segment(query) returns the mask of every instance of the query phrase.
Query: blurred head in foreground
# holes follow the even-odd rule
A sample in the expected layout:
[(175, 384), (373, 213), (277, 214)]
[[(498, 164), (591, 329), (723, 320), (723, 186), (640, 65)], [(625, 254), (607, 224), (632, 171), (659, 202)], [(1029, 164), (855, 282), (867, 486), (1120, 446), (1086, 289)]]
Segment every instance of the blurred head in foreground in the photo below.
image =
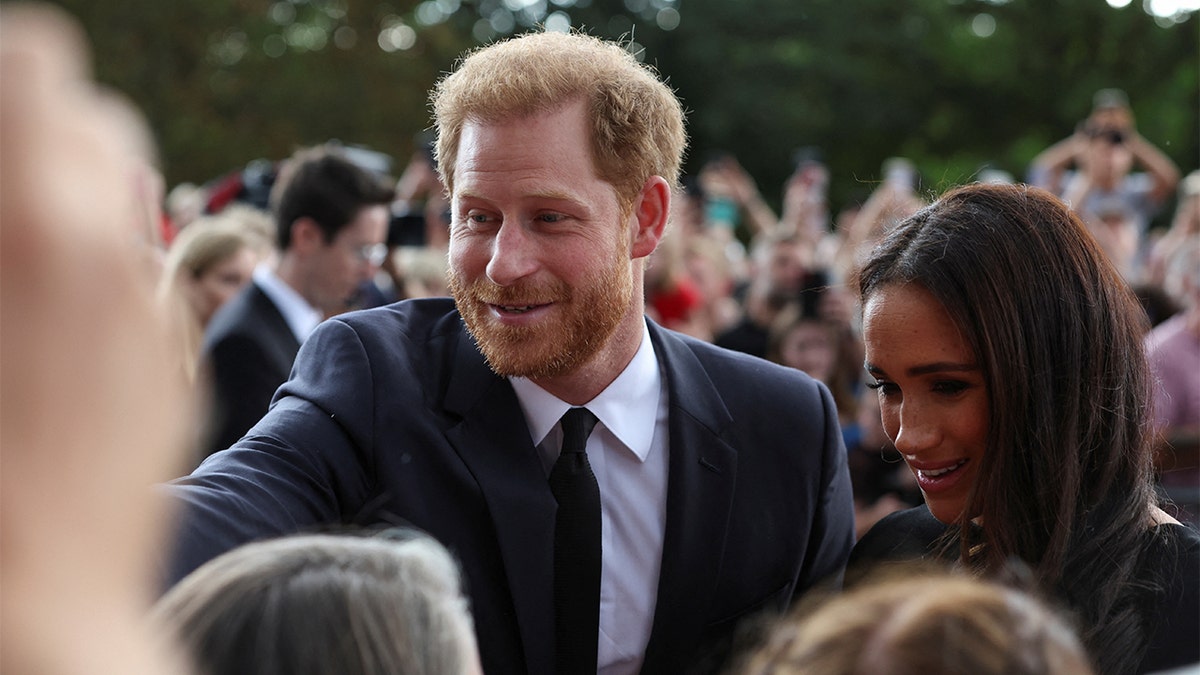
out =
[(405, 534), (400, 537), (376, 536), (303, 535), (249, 544), (217, 557), (188, 576), (162, 598), (155, 610), (155, 621), (172, 627), (205, 675), (317, 675), (336, 672), (348, 675), (457, 675), (481, 673), (468, 604), (460, 589), (459, 569), (447, 549), (425, 535)]
[(964, 576), (924, 573), (917, 576), (897, 576), (862, 586), (834, 598), (811, 613), (794, 615), (776, 626), (765, 645), (751, 657), (741, 675), (858, 675), (1090, 675), (1093, 671), (1073, 630), (1052, 610), (1022, 591)]

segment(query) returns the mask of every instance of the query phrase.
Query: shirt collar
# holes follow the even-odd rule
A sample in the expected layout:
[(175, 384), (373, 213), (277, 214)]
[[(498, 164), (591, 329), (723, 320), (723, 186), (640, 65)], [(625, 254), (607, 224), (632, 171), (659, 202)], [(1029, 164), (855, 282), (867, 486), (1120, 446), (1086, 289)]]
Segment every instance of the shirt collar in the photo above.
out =
[[(647, 325), (643, 324), (643, 333), (641, 343), (632, 360), (615, 380), (586, 406), (615, 437), (641, 460), (645, 461), (653, 439), (662, 383), (656, 356)], [(540, 445), (562, 416), (571, 406), (526, 378), (513, 376), (510, 380), (520, 402), (534, 445)]]
[(253, 272), (253, 280), (277, 307), (298, 341), (302, 343), (324, 318), (321, 312), (310, 305), (300, 294), (284, 281), (267, 264), (259, 264)]

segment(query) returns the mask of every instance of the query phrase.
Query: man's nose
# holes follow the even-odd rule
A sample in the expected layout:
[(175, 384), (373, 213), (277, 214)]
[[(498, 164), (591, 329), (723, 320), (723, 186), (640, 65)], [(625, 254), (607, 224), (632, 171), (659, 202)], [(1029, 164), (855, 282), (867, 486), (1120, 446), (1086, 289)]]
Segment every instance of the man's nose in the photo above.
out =
[(537, 268), (536, 248), (535, 243), (526, 230), (518, 223), (506, 220), (499, 229), (492, 243), (491, 257), (486, 268), (486, 274), (493, 283), (502, 286), (507, 286), (526, 276), (532, 274)]

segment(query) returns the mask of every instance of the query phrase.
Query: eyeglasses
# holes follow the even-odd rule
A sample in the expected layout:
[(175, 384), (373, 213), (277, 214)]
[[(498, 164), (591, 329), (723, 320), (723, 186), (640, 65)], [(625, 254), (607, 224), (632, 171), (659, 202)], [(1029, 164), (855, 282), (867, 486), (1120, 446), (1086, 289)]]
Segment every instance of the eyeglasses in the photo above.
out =
[(374, 266), (378, 266), (382, 264), (386, 258), (388, 250), (386, 245), (382, 243), (361, 246), (354, 249), (355, 255), (361, 260), (369, 263)]

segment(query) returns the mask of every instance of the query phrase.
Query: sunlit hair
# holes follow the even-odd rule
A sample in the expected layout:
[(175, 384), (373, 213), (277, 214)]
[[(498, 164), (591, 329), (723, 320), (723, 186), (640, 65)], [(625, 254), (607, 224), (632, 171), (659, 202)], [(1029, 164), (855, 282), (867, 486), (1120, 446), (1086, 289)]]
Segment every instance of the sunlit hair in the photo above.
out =
[[(1028, 563), (1042, 589), (1053, 589), (1081, 616), (1085, 640), (1103, 672), (1130, 671), (1145, 647), (1146, 629), (1133, 604), (1134, 566), (1148, 542), (1153, 494), (1148, 420), (1149, 376), (1141, 342), (1148, 322), (1135, 296), (1075, 214), (1051, 193), (1022, 185), (975, 185), (957, 188), (898, 225), (872, 253), (857, 278), (863, 304), (880, 288), (894, 284), (918, 284), (938, 298), (971, 346), (987, 386), (990, 416), (986, 449), (960, 525), (960, 558), (973, 568), (995, 572), (1013, 555)], [(972, 517), (983, 523), (982, 543), (967, 537)]]
[(201, 277), (212, 268), (245, 248), (250, 248), (256, 251), (262, 250), (262, 244), (248, 226), (236, 218), (222, 214), (214, 216), (202, 216), (183, 229), (172, 242), (165, 257), (164, 266), (164, 281), (178, 277), (190, 277), (194, 279)]
[(172, 629), (205, 675), (454, 675), (477, 672), (478, 659), (467, 602), (461, 592), (459, 569), (445, 548), (431, 538), (413, 533), (404, 538), (321, 535), (301, 535), (245, 545), (207, 562), (170, 590), (156, 605), (152, 619)]
[(677, 187), (682, 157), (686, 143), (682, 107), (671, 89), (621, 45), (578, 33), (539, 32), (530, 33), (481, 48), (467, 56), (453, 73), (439, 81), (431, 95), (438, 136), (436, 147), (438, 170), (448, 190), (453, 193), (457, 154), (463, 125), (471, 121), (491, 122), (553, 111), (579, 99), (587, 101), (590, 117), (592, 157), (598, 177), (614, 186), (621, 204), (627, 209), (650, 176), (658, 175)]
[(195, 379), (202, 335), (205, 327), (186, 290), (189, 283), (198, 280), (219, 264), (246, 249), (261, 252), (265, 246), (247, 223), (245, 214), (224, 213), (214, 216), (203, 216), (193, 221), (174, 238), (167, 252), (157, 291), (158, 300), (170, 314), (177, 327), (180, 340), (182, 367), (189, 380)]
[(798, 611), (776, 624), (764, 643), (748, 659), (740, 675), (1091, 675), (1092, 671), (1080, 641), (1066, 621), (1027, 592), (958, 575), (923, 572), (872, 582), (836, 596), (810, 611), (803, 604)]

